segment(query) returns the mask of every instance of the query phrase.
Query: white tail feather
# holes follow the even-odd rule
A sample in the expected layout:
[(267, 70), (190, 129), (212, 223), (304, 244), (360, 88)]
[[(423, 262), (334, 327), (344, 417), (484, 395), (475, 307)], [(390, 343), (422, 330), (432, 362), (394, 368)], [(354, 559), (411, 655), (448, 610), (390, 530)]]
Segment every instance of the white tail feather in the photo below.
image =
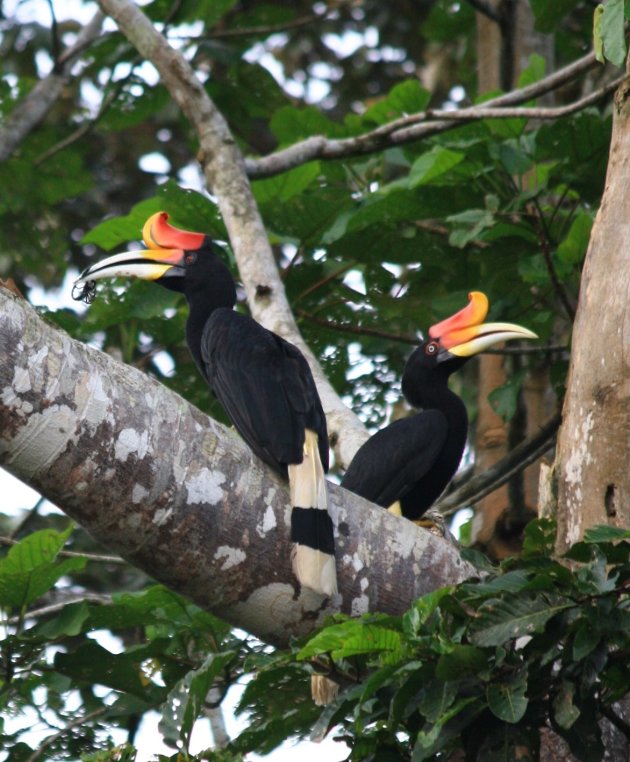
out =
[[(302, 464), (289, 464), (288, 470), (292, 508), (328, 511), (328, 496), (324, 471), (319, 453), (317, 432), (306, 429)], [(292, 559), (294, 573), (302, 585), (322, 594), (332, 595), (337, 593), (337, 582), (334, 556), (298, 542), (294, 547)]]
[(322, 552), (301, 544), (295, 544), (292, 558), (292, 562), (294, 573), (302, 585), (322, 594), (330, 596), (338, 593), (335, 561), (334, 556)]
[(291, 502), (292, 506), (307, 508), (316, 508), (327, 510), (328, 506), (328, 498), (324, 471), (319, 454), (317, 435), (314, 431), (307, 429), (305, 435), (303, 458), (302, 462), (298, 464), (289, 464), (288, 468)]

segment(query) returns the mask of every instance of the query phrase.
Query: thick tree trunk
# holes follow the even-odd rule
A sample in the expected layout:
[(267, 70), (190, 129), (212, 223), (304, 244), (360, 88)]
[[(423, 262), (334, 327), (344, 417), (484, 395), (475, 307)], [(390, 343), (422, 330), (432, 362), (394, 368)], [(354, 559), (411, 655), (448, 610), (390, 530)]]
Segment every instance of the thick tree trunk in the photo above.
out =
[(595, 524), (630, 527), (630, 269), (629, 227), (630, 211), (630, 77), (617, 90), (614, 105), (613, 128), (605, 190), (593, 228), (584, 266), (574, 332), (569, 375), (563, 413), (563, 423), (559, 434), (556, 467), (558, 483), (558, 546), (561, 551), (581, 537), (585, 529)]
[(290, 504), (287, 486), (254, 456), (240, 439), (150, 377), (78, 342), (44, 322), (24, 300), (0, 287), (0, 465), (50, 499), (95, 537), (144, 571), (236, 626), (240, 626), (268, 642), (285, 646), (291, 637), (308, 633), (327, 615), (341, 610), (354, 615), (372, 610), (400, 614), (419, 595), (472, 574), (453, 545), (331, 484), (331, 514), (336, 528), (337, 560), (340, 594), (330, 601), (308, 591), (300, 592), (290, 566)]

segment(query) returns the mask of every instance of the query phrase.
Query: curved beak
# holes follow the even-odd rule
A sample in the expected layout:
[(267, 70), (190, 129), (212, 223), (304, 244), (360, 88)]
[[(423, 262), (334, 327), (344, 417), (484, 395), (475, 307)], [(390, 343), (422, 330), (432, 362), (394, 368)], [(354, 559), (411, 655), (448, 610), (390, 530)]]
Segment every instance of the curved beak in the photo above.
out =
[(156, 280), (166, 276), (184, 276), (184, 257), (186, 251), (194, 251), (202, 246), (206, 238), (205, 234), (181, 230), (168, 223), (168, 213), (161, 211), (151, 216), (143, 226), (143, 240), (148, 250), (141, 250), (125, 252), (111, 256), (87, 268), (75, 282), (75, 286), (82, 286), (98, 279), (120, 276), (127, 277), (136, 277), (147, 280)]
[(487, 314), (489, 305), (487, 297), (482, 292), (470, 292), (469, 297), (469, 304), (453, 316), (444, 320), (430, 328), (429, 335), (434, 339), (439, 341), (440, 349), (438, 360), (445, 359), (452, 355), (466, 358), (471, 357), (500, 342), (512, 339), (537, 339), (537, 335), (528, 329), (515, 324), (498, 322), (494, 323), (482, 323)]
[(442, 344), (449, 343), (450, 346), (445, 347), (451, 355), (462, 357), (471, 357), (500, 342), (512, 339), (534, 339), (538, 338), (536, 334), (528, 329), (515, 324), (498, 322), (496, 323), (487, 323), (472, 327), (459, 332), (457, 336), (452, 335), (444, 338)]
[(76, 281), (75, 286), (99, 279), (119, 276), (130, 277), (136, 277), (147, 280), (156, 280), (168, 274), (173, 275), (184, 275), (183, 261), (185, 252), (180, 249), (161, 249), (155, 248), (150, 250), (139, 250), (120, 253), (109, 257), (94, 264), (84, 270)]

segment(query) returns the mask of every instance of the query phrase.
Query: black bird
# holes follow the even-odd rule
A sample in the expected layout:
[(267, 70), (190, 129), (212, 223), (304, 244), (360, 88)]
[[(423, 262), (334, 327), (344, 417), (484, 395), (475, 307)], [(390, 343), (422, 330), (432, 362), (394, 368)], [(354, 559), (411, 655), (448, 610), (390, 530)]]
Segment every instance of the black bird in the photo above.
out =
[(429, 335), (409, 357), (402, 378), (402, 392), (413, 408), (422, 408), (421, 412), (394, 422), (375, 434), (358, 450), (341, 482), (343, 487), (397, 514), (417, 521), (440, 495), (457, 470), (466, 444), (468, 419), (464, 402), (448, 388), (449, 376), (464, 365), (469, 358), (498, 342), (510, 339), (533, 339), (537, 336), (527, 329), (508, 323), (482, 323), (488, 313), (488, 299), (482, 292), (472, 292), (469, 296), (469, 304), (459, 312), (429, 328)]
[(143, 239), (149, 250), (127, 252), (111, 256), (85, 270), (75, 284), (80, 293), (74, 298), (94, 297), (94, 280), (118, 276), (133, 276), (153, 281), (185, 295), (189, 308), (186, 330), (187, 343), (197, 366), (240, 434), (257, 456), (289, 480), (292, 504), (291, 537), (294, 543), (293, 568), (301, 584), (323, 594), (331, 595), (337, 592), (332, 521), (327, 510), (327, 492), (324, 474), (328, 468), (328, 440), (325, 416), (309, 366), (299, 349), (247, 316), (234, 311), (236, 292), (234, 281), (211, 239), (203, 234), (184, 231), (169, 225), (167, 212), (159, 212), (148, 219), (143, 228)]

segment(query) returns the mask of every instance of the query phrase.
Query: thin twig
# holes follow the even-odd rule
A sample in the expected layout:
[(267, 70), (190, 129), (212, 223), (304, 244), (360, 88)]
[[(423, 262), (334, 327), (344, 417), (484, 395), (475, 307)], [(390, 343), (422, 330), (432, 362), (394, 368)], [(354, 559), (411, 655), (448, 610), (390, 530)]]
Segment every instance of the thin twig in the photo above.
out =
[(571, 302), (564, 286), (559, 277), (554, 264), (551, 250), (549, 238), (546, 231), (542, 211), (536, 199), (529, 206), (531, 213), (534, 229), (537, 235), (539, 243), (548, 274), (554, 291), (556, 295), (563, 307), (571, 323), (573, 323), (575, 316), (575, 309)]
[[(358, 326), (348, 323), (341, 323), (322, 318), (300, 309), (296, 309), (296, 314), (300, 317), (330, 330), (358, 335), (370, 336), (389, 340), (394, 342), (412, 345), (417, 345), (421, 339), (416, 336), (393, 333), (370, 327)], [(505, 356), (510, 355), (534, 355), (568, 351), (568, 347), (563, 344), (549, 344), (541, 346), (517, 346), (498, 348), (491, 348), (484, 350), (482, 354), (492, 354)]]
[(59, 55), (56, 68), (49, 75), (39, 82), (17, 106), (9, 116), (0, 132), (0, 163), (10, 157), (17, 147), (39, 124), (57, 101), (71, 74), (72, 64), (77, 56), (99, 36), (104, 17), (103, 13), (97, 11), (89, 23), (80, 31), (74, 44)]
[[(230, 29), (212, 31), (199, 37), (195, 37), (196, 40), (205, 39), (227, 39), (237, 37), (257, 35), (269, 35), (307, 26), (315, 22), (328, 20), (334, 11), (329, 11), (323, 14), (313, 13), (282, 23)], [(177, 39), (177, 38), (169, 36), (169, 39)]]
[(37, 750), (27, 758), (27, 762), (35, 762), (42, 757), (44, 751), (62, 737), (68, 733), (74, 728), (84, 724), (104, 714), (109, 708), (104, 706), (85, 715), (78, 717), (71, 721), (63, 728), (56, 733), (44, 739)]
[[(113, 556), (101, 554), (86, 553), (62, 550), (58, 554), (59, 556), (75, 558), (84, 558), (91, 562), (126, 564), (127, 562), (119, 556)], [(5, 536), (0, 536), (0, 545), (5, 545), (10, 546), (18, 544), (21, 541)]]
[(125, 77), (117, 82), (115, 86), (103, 100), (96, 116), (83, 124), (73, 132), (38, 156), (33, 163), (36, 168), (56, 154), (82, 139), (94, 129), (107, 113), (120, 94), (124, 86), (130, 78), (133, 72), (135, 65), (141, 60), (138, 55), (131, 63), (131, 68), (129, 74)]
[(28, 522), (36, 515), (43, 504), (46, 500), (46, 497), (40, 496), (31, 509), (29, 509), (23, 518), (18, 523), (11, 532), (9, 536), (12, 539), (21, 532)]
[[(37, 619), (49, 616), (63, 610), (68, 606), (77, 603), (93, 603), (101, 605), (108, 605), (112, 603), (112, 596), (103, 594), (89, 593), (68, 598), (60, 602), (28, 611), (24, 614), (23, 618), (30, 619)], [(4, 622), (9, 625), (18, 624), (21, 616), (17, 615), (12, 617), (8, 617)]]

